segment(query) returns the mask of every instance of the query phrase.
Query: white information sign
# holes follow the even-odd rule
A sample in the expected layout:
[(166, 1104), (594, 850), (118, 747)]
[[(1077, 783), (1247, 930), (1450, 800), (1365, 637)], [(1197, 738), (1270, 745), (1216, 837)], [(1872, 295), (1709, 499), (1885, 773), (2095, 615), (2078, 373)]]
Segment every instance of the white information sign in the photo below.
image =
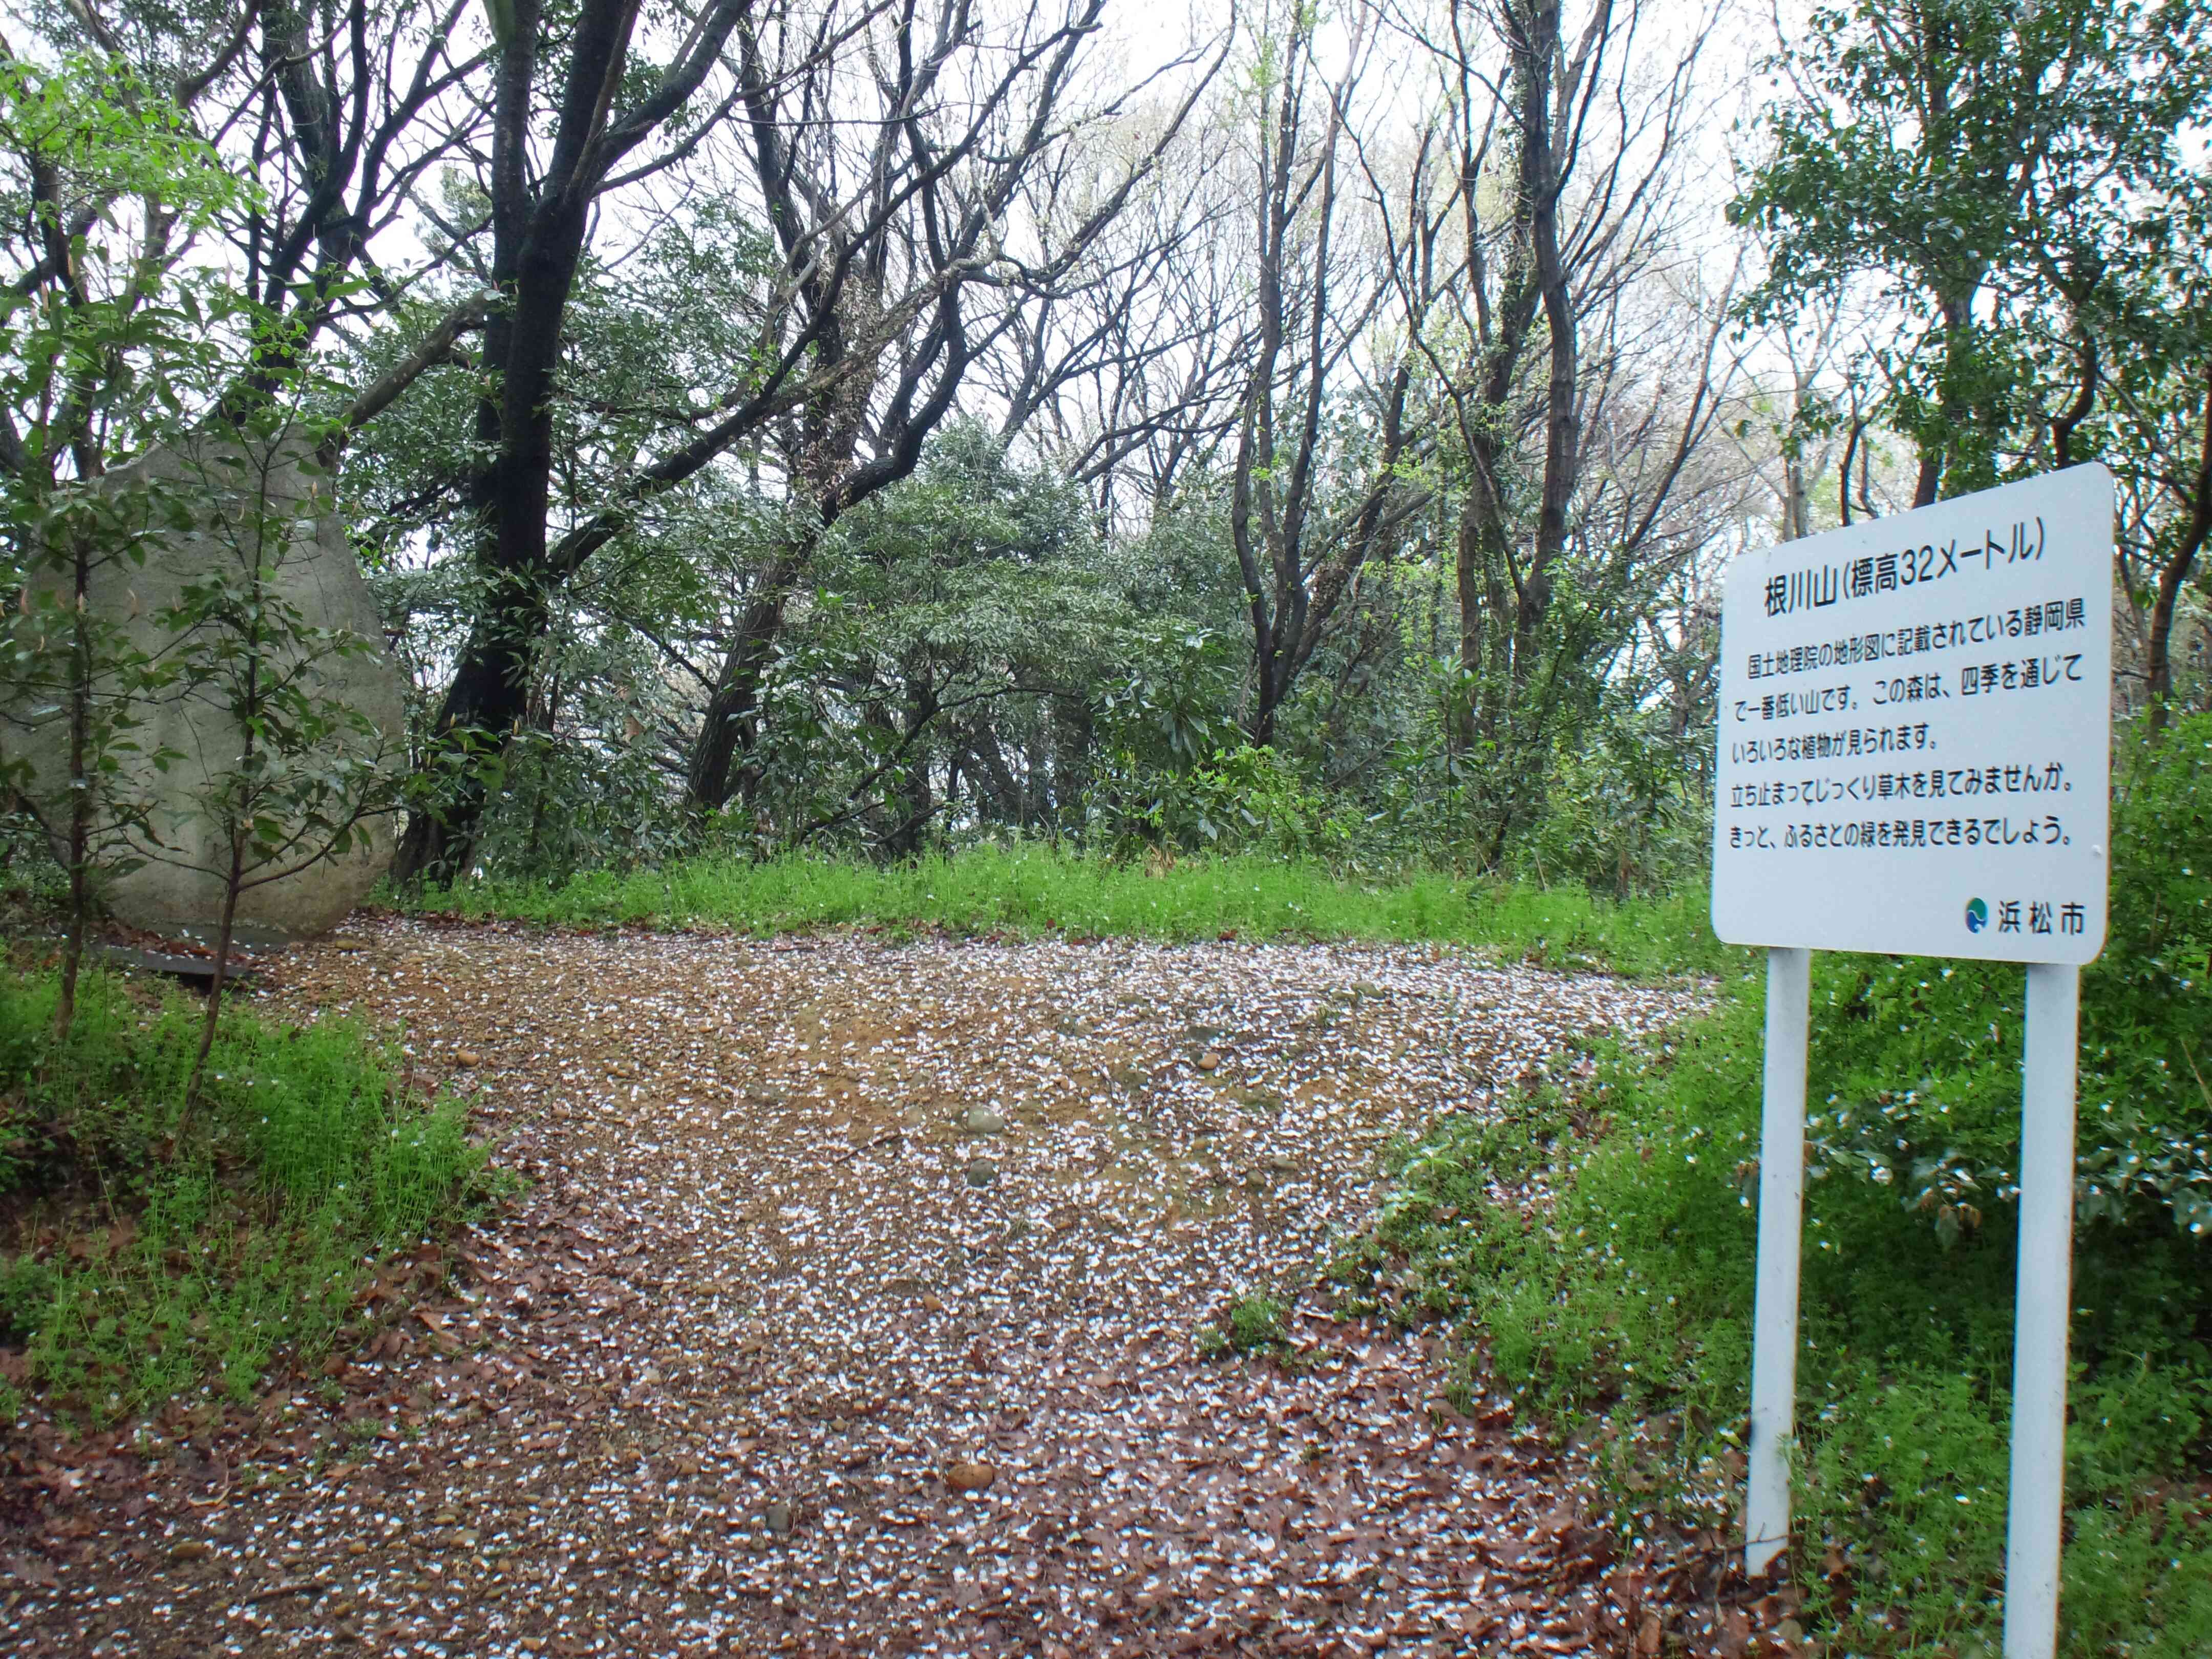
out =
[(1812, 949), (2024, 961), (2023, 1107), (2004, 1638), (2006, 1659), (2054, 1659), (2062, 1548), (2079, 972), (2106, 937), (2113, 490), (2108, 472), (2090, 465), (1740, 557), (1730, 570), (1723, 605), (1713, 926), (1724, 940), (1770, 946), (1745, 1524), (1747, 1572), (1764, 1574), (1789, 1547)]
[(2094, 464), (1738, 556), (1724, 586), (1712, 924), (1722, 939), (1744, 945), (2080, 964), (2099, 955), (2106, 929), (2113, 492), (2110, 473)]

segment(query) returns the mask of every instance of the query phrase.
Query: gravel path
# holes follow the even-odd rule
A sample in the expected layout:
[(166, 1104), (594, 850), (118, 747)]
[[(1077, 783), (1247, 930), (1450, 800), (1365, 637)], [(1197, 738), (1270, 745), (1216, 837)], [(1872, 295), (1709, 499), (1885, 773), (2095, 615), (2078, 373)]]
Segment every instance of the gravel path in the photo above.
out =
[(131, 1515), (95, 1502), (100, 1468), (86, 1475), (80, 1549), (12, 1598), (1, 1624), (23, 1653), (282, 1653), (356, 1642), (386, 1654), (1644, 1652), (1644, 1584), (1578, 1507), (1579, 1474), (1496, 1412), (1463, 1417), (1443, 1401), (1447, 1359), (1432, 1342), (1300, 1309), (1297, 1367), (1196, 1357), (1193, 1334), (1238, 1291), (1293, 1276), (1370, 1212), (1378, 1152), (1450, 1111), (1477, 1111), (1585, 1032), (1647, 1032), (1691, 1011), (1692, 994), (1511, 969), (1420, 948), (882, 942), (862, 935), (766, 943), (703, 937), (585, 936), (390, 921), (289, 959), (268, 998), (300, 1018), (329, 1008), (405, 1023), (416, 1066), (477, 1084), (479, 1121), (533, 1186), (514, 1212), (416, 1265), (451, 1288), (320, 1381), (268, 1401), (250, 1448), (213, 1453), (178, 1434), (168, 1485)]

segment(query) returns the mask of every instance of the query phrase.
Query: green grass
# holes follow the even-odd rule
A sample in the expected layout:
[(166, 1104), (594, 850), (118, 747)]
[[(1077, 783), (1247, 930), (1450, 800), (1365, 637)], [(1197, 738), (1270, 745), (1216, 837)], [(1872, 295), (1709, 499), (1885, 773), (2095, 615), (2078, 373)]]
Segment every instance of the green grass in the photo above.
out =
[(1717, 970), (1742, 957), (1712, 940), (1701, 891), (1615, 903), (1578, 889), (1544, 888), (1422, 873), (1380, 883), (1342, 878), (1322, 865), (1249, 855), (1189, 858), (1163, 868), (1035, 848), (986, 848), (883, 866), (801, 856), (763, 863), (702, 858), (656, 870), (586, 875), (556, 886), (489, 880), (427, 894), (410, 902), (418, 908), (582, 927), (629, 924), (721, 927), (758, 935), (850, 925), (972, 935), (1135, 937), (1178, 942), (1219, 938), (1460, 943), (1563, 967), (1604, 967), (1635, 975)]
[(0, 1340), (22, 1346), (31, 1382), (70, 1413), (100, 1423), (134, 1415), (183, 1394), (251, 1399), (282, 1353), (314, 1358), (346, 1328), (362, 1282), (386, 1254), (410, 1248), (456, 1212), (479, 1182), (483, 1155), (466, 1139), (465, 1102), (450, 1095), (426, 1100), (404, 1085), (398, 1055), (357, 1025), (338, 1020), (280, 1029), (234, 1006), (222, 1018), (198, 1109), (185, 1115), (180, 1102), (199, 1028), (200, 1006), (175, 991), (161, 999), (116, 980), (88, 974), (71, 1034), (58, 1046), (49, 1036), (55, 991), (52, 975), (0, 972)]

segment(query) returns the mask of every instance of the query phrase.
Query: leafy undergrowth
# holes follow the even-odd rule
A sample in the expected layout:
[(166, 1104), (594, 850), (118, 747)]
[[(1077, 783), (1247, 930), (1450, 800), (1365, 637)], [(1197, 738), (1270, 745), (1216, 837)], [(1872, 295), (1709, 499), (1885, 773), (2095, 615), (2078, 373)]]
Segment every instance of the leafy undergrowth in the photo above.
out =
[(90, 1424), (118, 1421), (188, 1393), (247, 1401), (281, 1355), (318, 1358), (349, 1326), (359, 1291), (383, 1258), (447, 1224), (483, 1185), (484, 1156), (467, 1140), (465, 1102), (451, 1094), (428, 1099), (411, 1085), (395, 1053), (348, 1022), (274, 1028), (241, 1007), (226, 1011), (195, 1110), (181, 1109), (201, 1015), (194, 1000), (88, 974), (70, 1035), (58, 1045), (50, 1035), (56, 987), (52, 975), (0, 970), (0, 1414), (15, 1416), (27, 1388)]
[(761, 934), (854, 924), (918, 932), (1135, 937), (1179, 942), (1223, 938), (1464, 943), (1542, 965), (1642, 975), (1717, 971), (1741, 957), (1711, 939), (1702, 891), (1615, 903), (1577, 888), (1541, 888), (1419, 872), (1373, 882), (1341, 877), (1322, 864), (1251, 854), (1133, 863), (1037, 847), (986, 848), (883, 866), (799, 855), (766, 862), (704, 858), (625, 874), (597, 872), (555, 886), (484, 880), (422, 895), (410, 907), (470, 917), (509, 917), (557, 926), (710, 926)]
[[(1809, 1632), (1832, 1655), (1995, 1655), (2000, 1641), (2013, 1306), (2022, 972), (2014, 967), (1832, 956), (1814, 958), (1795, 1569)], [(1729, 1524), (1741, 1480), (1753, 1267), (1763, 1000), (1758, 975), (1732, 975), (1713, 1013), (1656, 1052), (1601, 1048), (1593, 1083), (1573, 1101), (1546, 1096), (1508, 1123), (1454, 1119), (1403, 1156), (1379, 1222), (1330, 1269), (1352, 1304), (1458, 1322), (1524, 1406), (1599, 1449), (1625, 1528)], [(2189, 721), (2154, 759), (2139, 759), (2117, 805), (2112, 929), (2106, 956), (2083, 975), (2080, 1154), (2062, 1649), (2069, 1655), (2197, 1659), (2212, 1649), (2212, 1096), (2200, 1073), (2212, 1044), (2204, 971), (2212, 928), (2212, 724)]]

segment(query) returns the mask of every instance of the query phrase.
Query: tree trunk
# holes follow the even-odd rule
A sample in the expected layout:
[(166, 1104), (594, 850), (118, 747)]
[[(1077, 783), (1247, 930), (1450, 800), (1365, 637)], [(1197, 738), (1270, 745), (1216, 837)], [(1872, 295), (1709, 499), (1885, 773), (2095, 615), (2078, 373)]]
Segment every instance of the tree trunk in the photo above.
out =
[(1246, 725), (1246, 735), (1250, 744), (1258, 748), (1273, 747), (1276, 734), (1276, 714), (1280, 701), (1277, 695), (1274, 653), (1271, 653), (1256, 665), (1255, 701)]
[(1488, 343), (1471, 419), (1462, 423), (1471, 474), (1458, 527), (1455, 575), (1460, 617), (1460, 661), (1469, 697), (1457, 739), (1462, 752), (1497, 736), (1502, 713), (1492, 689), (1511, 684), (1510, 635), (1507, 623), (1515, 586), (1508, 503), (1504, 485), (1515, 387), (1539, 299), (1530, 244), (1534, 211), (1526, 176), (1516, 181), (1514, 221), (1493, 336)]
[(694, 812), (716, 811), (726, 805), (739, 783), (749, 799), (756, 779), (750, 768), (732, 778), (739, 752), (749, 754), (757, 738), (760, 692), (781, 627), (787, 589), (754, 601), (744, 612), (708, 702), (688, 769), (687, 792)]
[(533, 673), (550, 618), (547, 525), (552, 465), (554, 383), (568, 297), (581, 255), (587, 219), (581, 210), (550, 216), (514, 258), (513, 304), (487, 318), (483, 354), (488, 390), (477, 404), (477, 441), (490, 456), (470, 483), (477, 524), (476, 564), (485, 580), (485, 605), (461, 653), (421, 769), (436, 781), (445, 774), (452, 787), (444, 802), (415, 810), (394, 861), (395, 880), (452, 883), (467, 873), (492, 787), (484, 769), (485, 750), (498, 750), (527, 719)]
[(193, 1062), (189, 1073), (177, 1133), (179, 1143), (198, 1105), (201, 1084), (216, 1031), (228, 979), (228, 970), (234, 939), (235, 918), (244, 872), (244, 832), (234, 826), (231, 836), (231, 854), (205, 1009)]
[(2169, 719), (2172, 689), (2171, 639), (2180, 594), (2212, 528), (2212, 371), (2209, 371), (2198, 466), (2195, 478), (2191, 514), (2172, 551), (2161, 568), (2148, 635), (2145, 673), (2150, 728), (2154, 733), (2163, 730)]
[(1559, 215), (1562, 181), (1552, 117), (1553, 81), (1551, 70), (1559, 40), (1560, 13), (1558, 0), (1544, 0), (1532, 9), (1528, 34), (1516, 34), (1516, 75), (1522, 84), (1524, 180), (1530, 197), (1530, 254), (1548, 335), (1549, 371), (1546, 391), (1545, 457), (1534, 547), (1515, 615), (1514, 683), (1516, 689), (1526, 684), (1536, 659), (1535, 639), (1548, 617), (1555, 566), (1565, 550), (1570, 508), (1579, 477), (1580, 421), (1577, 325), (1559, 239)]
[(198, 1100), (201, 1082), (216, 1030), (227, 980), (239, 901), (245, 884), (246, 842), (255, 813), (253, 795), (249, 792), (263, 704), (262, 667), (264, 642), (260, 629), (264, 548), (257, 540), (251, 629), (246, 637), (245, 693), (239, 726), (244, 738), (233, 787), (240, 792), (228, 797), (228, 857), (212, 974), (207, 995), (207, 1007), (195, 1056), (187, 1080), (178, 1133), (179, 1141)]
[(989, 795), (995, 798), (992, 803), (1000, 821), (1018, 827), (1024, 822), (1023, 792), (1006, 763), (995, 731), (988, 721), (978, 721), (969, 732), (966, 747)]
[(530, 708), (530, 679), (548, 623), (549, 608), (543, 588), (523, 574), (497, 576), (457, 666), (420, 769), (450, 790), (446, 800), (435, 808), (416, 807), (394, 859), (393, 879), (448, 884), (466, 875), (492, 783), (484, 763), (526, 721)]
[(1978, 280), (1962, 295), (1942, 295), (1938, 301), (1944, 318), (1944, 353), (1941, 416), (1948, 435), (1937, 445), (1921, 444), (1913, 505), (1916, 508), (1934, 504), (1938, 500), (1948, 463), (1948, 429), (1960, 414), (1958, 382), (1962, 372), (1961, 358), (1970, 344), (1972, 296)]
[(929, 746), (921, 735), (934, 718), (939, 708), (936, 690), (925, 679), (910, 683), (906, 720), (902, 734), (911, 745), (905, 772), (893, 795), (907, 815), (886, 839), (885, 849), (895, 857), (911, 857), (920, 850), (923, 834), (937, 807), (931, 770)]
[(726, 807), (735, 793), (750, 801), (759, 782), (757, 769), (737, 767), (741, 754), (749, 756), (758, 738), (761, 695), (792, 595), (811, 562), (820, 532), (812, 531), (786, 547), (762, 575), (757, 590), (741, 614), (711, 693), (686, 773), (689, 808), (696, 816)]
[(1090, 787), (1095, 736), (1091, 710), (1086, 703), (1072, 699), (1055, 699), (1047, 812), (1055, 839), (1071, 811), (1083, 802)]
[(1486, 434), (1478, 434), (1471, 456), (1470, 479), (1458, 526), (1455, 574), (1461, 625), (1460, 658), (1469, 698), (1460, 725), (1459, 746), (1463, 752), (1497, 735), (1501, 711), (1492, 689), (1510, 680), (1510, 639), (1503, 624), (1511, 611), (1510, 531), (1506, 507), (1495, 479), (1502, 459), (1498, 443)]

